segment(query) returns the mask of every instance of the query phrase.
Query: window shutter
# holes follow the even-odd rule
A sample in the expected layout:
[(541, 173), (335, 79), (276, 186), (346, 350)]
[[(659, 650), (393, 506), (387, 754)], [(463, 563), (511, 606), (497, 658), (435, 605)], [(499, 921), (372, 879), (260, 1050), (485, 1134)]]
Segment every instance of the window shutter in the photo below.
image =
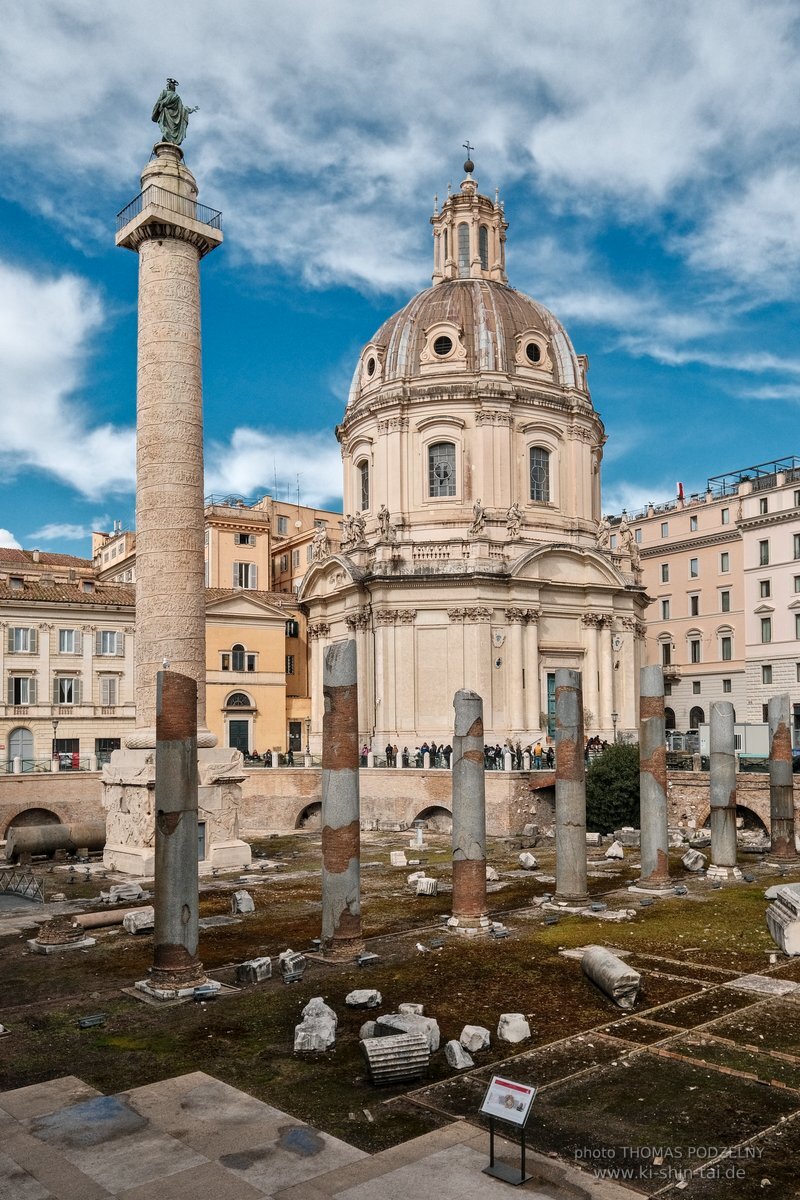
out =
[(236, 588), (239, 586), (238, 579), (238, 563), (233, 562), (232, 588)]
[(32, 627), (29, 631), (29, 643), (30, 653), (34, 654), (37, 653), (38, 645), (38, 631)]
[(12, 706), (14, 702), (14, 678), (10, 674), (8, 678), (7, 697), (7, 703)]
[(125, 634), (121, 631), (116, 632), (116, 656), (124, 656), (125, 648)]
[(37, 681), (34, 677), (29, 680), (29, 686), (28, 690), (29, 694), (29, 703), (33, 705), (37, 703)]
[(82, 702), (82, 681), (76, 678), (73, 682), (73, 701), (75, 705), (80, 705)]
[(74, 639), (75, 651), (78, 655), (82, 653), (82, 644), (83, 636), (82, 631), (78, 630), (74, 630)]
[(102, 634), (100, 630), (97, 630), (95, 636), (95, 654), (99, 656), (102, 652)]
[(58, 677), (54, 677), (53, 682), (52, 703), (56, 706), (59, 702), (59, 681)]
[(8, 640), (7, 649), (9, 653), (13, 653), (14, 649), (14, 631), (13, 627), (9, 627), (8, 632)]
[(252, 589), (257, 589), (257, 567), (255, 564), (251, 564), (250, 573), (251, 578), (250, 580)]

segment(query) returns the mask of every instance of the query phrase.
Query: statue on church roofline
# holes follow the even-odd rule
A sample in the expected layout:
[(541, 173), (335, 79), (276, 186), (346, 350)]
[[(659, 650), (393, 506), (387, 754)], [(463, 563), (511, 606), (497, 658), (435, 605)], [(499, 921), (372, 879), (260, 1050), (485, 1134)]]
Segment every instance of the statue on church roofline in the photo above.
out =
[(162, 141), (180, 145), (186, 137), (189, 115), (199, 110), (195, 107), (186, 107), (177, 93), (178, 82), (170, 77), (166, 82), (166, 86), (159, 95), (152, 112), (152, 121), (158, 123)]

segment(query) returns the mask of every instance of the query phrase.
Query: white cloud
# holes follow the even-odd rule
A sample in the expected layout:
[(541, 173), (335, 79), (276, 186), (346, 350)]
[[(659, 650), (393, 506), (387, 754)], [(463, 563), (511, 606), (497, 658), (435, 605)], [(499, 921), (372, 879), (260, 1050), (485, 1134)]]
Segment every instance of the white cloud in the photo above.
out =
[(211, 442), (206, 448), (206, 494), (238, 494), (249, 497), (267, 493), (276, 494), (275, 481), (277, 476), (277, 497), (296, 499), (299, 474), (300, 503), (311, 506), (322, 507), (340, 504), (342, 480), (341, 458), (338, 446), (330, 431), (303, 431), (287, 434), (240, 427), (233, 431), (229, 443)]
[(78, 542), (90, 537), (93, 531), (105, 528), (109, 525), (109, 518), (105, 517), (87, 524), (67, 523), (50, 523), (44, 525), (27, 536), (28, 543), (34, 545), (66, 541)]
[(39, 469), (68, 484), (86, 496), (95, 497), (112, 490), (131, 490), (134, 477), (134, 431), (106, 425), (93, 426), (79, 399), (92, 339), (104, 321), (101, 299), (81, 278), (67, 274), (47, 279), (0, 261), (0, 375), (4, 383), (0, 395), (0, 466), (9, 478), (28, 468)]
[(644, 509), (651, 503), (657, 504), (663, 502), (667, 498), (674, 498), (677, 490), (674, 481), (668, 481), (663, 479), (658, 482), (647, 486), (622, 480), (603, 488), (602, 501), (603, 512), (610, 514), (619, 514), (624, 509), (629, 515)]
[(21, 545), (16, 539), (12, 533), (6, 529), (0, 527), (0, 547), (20, 549)]

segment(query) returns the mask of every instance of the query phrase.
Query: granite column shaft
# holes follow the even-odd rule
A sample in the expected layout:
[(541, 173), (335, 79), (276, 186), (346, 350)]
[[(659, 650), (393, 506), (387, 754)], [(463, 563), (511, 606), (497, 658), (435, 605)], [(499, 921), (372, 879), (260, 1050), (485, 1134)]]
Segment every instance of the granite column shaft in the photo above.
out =
[(583, 717), (581, 672), (560, 668), (555, 676), (556, 722), (556, 898), (575, 903), (585, 903), (587, 898), (586, 805)]
[(360, 819), (357, 662), (356, 643), (352, 639), (329, 646), (325, 651), (323, 679), (322, 814), (322, 942), (325, 952), (340, 958), (352, 958), (362, 947), (360, 896)]
[(713, 865), (724, 867), (735, 867), (737, 862), (736, 811), (736, 773), (733, 705), (729, 702), (718, 701), (711, 704), (710, 712), (710, 817), (711, 839), (710, 857)]
[(769, 698), (768, 714), (770, 745), (769, 767), (771, 844), (770, 856), (773, 860), (794, 862), (798, 858), (795, 841), (795, 832), (790, 714), (791, 702), (788, 693)]
[(486, 914), (486, 827), (483, 710), (483, 700), (476, 692), (464, 689), (455, 692), (454, 703), (455, 712), (452, 768), (453, 856), (452, 872), (453, 888), (452, 914), (458, 918), (480, 918)]
[(669, 844), (668, 829), (664, 686), (662, 669), (658, 666), (646, 666), (640, 669), (640, 715), (639, 726), (640, 748), (640, 817), (641, 883), (645, 885), (659, 885), (669, 881)]

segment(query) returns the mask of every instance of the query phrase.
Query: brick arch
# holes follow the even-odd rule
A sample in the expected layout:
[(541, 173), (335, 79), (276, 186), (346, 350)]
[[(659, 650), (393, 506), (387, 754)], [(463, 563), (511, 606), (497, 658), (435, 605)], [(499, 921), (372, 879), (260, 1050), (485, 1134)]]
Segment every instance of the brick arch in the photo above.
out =
[(413, 825), (413, 820), (420, 820), (427, 821), (434, 830), (438, 832), (449, 833), (452, 829), (452, 811), (443, 805), (432, 804), (419, 811), (411, 819), (409, 824)]
[(294, 829), (321, 830), (322, 805), (320, 801), (307, 802), (298, 811), (295, 817), (294, 824)]
[(0, 818), (3, 831), (2, 836), (6, 839), (10, 828), (17, 818), (27, 812), (40, 812), (50, 814), (55, 820), (47, 823), (55, 823), (66, 824), (70, 823), (70, 816), (67, 806), (59, 803), (48, 802), (46, 806), (40, 803), (32, 803), (15, 806), (4, 812)]
[[(757, 800), (751, 803), (745, 803), (737, 802), (736, 811), (737, 817), (750, 815), (755, 818), (757, 822), (763, 829), (768, 836), (770, 832), (770, 822), (769, 803), (764, 803)], [(697, 812), (697, 828), (701, 829), (710, 824), (710, 818), (711, 810), (709, 805), (705, 805)]]

